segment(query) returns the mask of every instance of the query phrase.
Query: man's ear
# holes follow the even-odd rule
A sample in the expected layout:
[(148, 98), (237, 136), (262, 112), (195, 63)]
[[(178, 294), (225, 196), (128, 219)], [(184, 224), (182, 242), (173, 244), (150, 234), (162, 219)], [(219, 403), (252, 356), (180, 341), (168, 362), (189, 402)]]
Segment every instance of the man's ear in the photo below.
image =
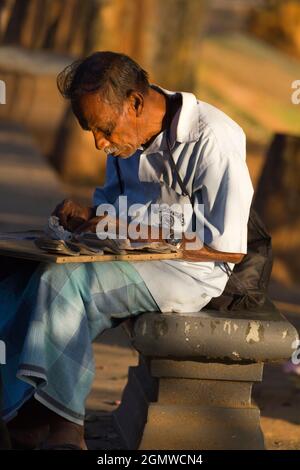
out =
[(144, 98), (142, 94), (137, 92), (132, 92), (130, 96), (130, 101), (131, 105), (135, 112), (137, 117), (140, 116), (143, 110), (144, 104)]

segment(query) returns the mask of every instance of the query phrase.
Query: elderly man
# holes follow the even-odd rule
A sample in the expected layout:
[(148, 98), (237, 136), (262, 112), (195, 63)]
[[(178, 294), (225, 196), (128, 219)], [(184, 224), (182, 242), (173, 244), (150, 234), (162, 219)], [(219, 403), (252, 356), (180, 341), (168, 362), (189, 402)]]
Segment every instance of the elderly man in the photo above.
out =
[[(6, 276), (0, 283), (1, 299), (7, 313), (1, 332), (7, 343), (9, 360), (4, 372), (4, 417), (11, 420), (10, 429), (15, 439), (32, 446), (40, 439), (50, 448), (85, 448), (83, 429), (85, 402), (93, 381), (94, 371), (91, 343), (96, 336), (119, 323), (122, 319), (148, 311), (198, 312), (214, 297), (221, 295), (227, 281), (224, 263), (238, 263), (247, 251), (247, 224), (253, 191), (245, 159), (245, 137), (241, 128), (220, 110), (199, 100), (192, 93), (170, 92), (149, 83), (147, 73), (128, 56), (111, 52), (97, 52), (85, 59), (72, 64), (58, 76), (58, 86), (63, 96), (71, 101), (72, 108), (82, 128), (93, 133), (96, 147), (108, 153), (106, 184), (96, 189), (91, 207), (85, 207), (68, 200), (58, 205), (54, 212), (65, 229), (77, 232), (95, 231), (102, 218), (96, 208), (108, 203), (117, 208), (120, 195), (127, 198), (127, 207), (139, 203), (148, 210), (155, 204), (190, 206), (193, 225), (204, 229), (193, 233), (203, 244), (195, 250), (191, 246), (187, 234), (183, 233), (184, 260), (138, 261), (56, 265), (22, 263), (17, 272)], [(131, 216), (116, 212), (117, 231), (131, 222)], [(20, 433), (20, 428), (29, 415), (38, 417), (30, 420), (32, 430)], [(143, 238), (152, 240), (151, 227), (146, 226)], [(159, 226), (159, 237), (163, 240), (163, 229)]]

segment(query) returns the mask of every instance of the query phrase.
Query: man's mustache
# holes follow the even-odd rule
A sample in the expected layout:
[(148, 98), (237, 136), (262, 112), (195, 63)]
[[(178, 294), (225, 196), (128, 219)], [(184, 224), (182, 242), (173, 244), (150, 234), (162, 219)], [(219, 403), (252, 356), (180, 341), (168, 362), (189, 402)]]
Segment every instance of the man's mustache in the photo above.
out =
[(107, 155), (110, 154), (115, 153), (119, 151), (118, 147), (114, 146), (109, 146), (111, 147), (106, 147), (105, 146), (104, 151)]

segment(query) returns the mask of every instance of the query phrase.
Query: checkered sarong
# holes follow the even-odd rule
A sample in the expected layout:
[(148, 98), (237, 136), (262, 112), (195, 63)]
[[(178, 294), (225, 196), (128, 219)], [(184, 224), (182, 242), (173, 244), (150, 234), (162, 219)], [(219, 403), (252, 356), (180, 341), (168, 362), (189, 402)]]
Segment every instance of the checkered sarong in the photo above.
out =
[(1, 258), (0, 263), (0, 339), (6, 342), (6, 364), (1, 366), (1, 371), (4, 391), (2, 411), (3, 417), (7, 420), (14, 416), (19, 407), (32, 395), (43, 404), (55, 412), (69, 420), (79, 424), (83, 423), (86, 398), (90, 390), (94, 376), (94, 366), (91, 342), (104, 330), (116, 326), (124, 318), (147, 311), (160, 311), (140, 276), (132, 265), (128, 262), (73, 263), (60, 265), (47, 263), (39, 263)]

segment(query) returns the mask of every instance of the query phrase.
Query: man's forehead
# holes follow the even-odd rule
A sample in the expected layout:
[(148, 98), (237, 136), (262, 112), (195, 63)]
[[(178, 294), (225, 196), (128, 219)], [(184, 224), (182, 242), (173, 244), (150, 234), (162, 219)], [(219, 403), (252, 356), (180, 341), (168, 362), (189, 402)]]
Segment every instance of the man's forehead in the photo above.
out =
[(108, 114), (112, 112), (112, 107), (97, 94), (86, 94), (79, 98), (79, 104), (82, 111), (87, 114)]
[(97, 124), (103, 123), (104, 124), (109, 120), (115, 115), (113, 108), (105, 101), (98, 95), (94, 94), (86, 94), (81, 97), (78, 101), (77, 108), (80, 114), (82, 120), (91, 125), (93, 122), (97, 122)]

